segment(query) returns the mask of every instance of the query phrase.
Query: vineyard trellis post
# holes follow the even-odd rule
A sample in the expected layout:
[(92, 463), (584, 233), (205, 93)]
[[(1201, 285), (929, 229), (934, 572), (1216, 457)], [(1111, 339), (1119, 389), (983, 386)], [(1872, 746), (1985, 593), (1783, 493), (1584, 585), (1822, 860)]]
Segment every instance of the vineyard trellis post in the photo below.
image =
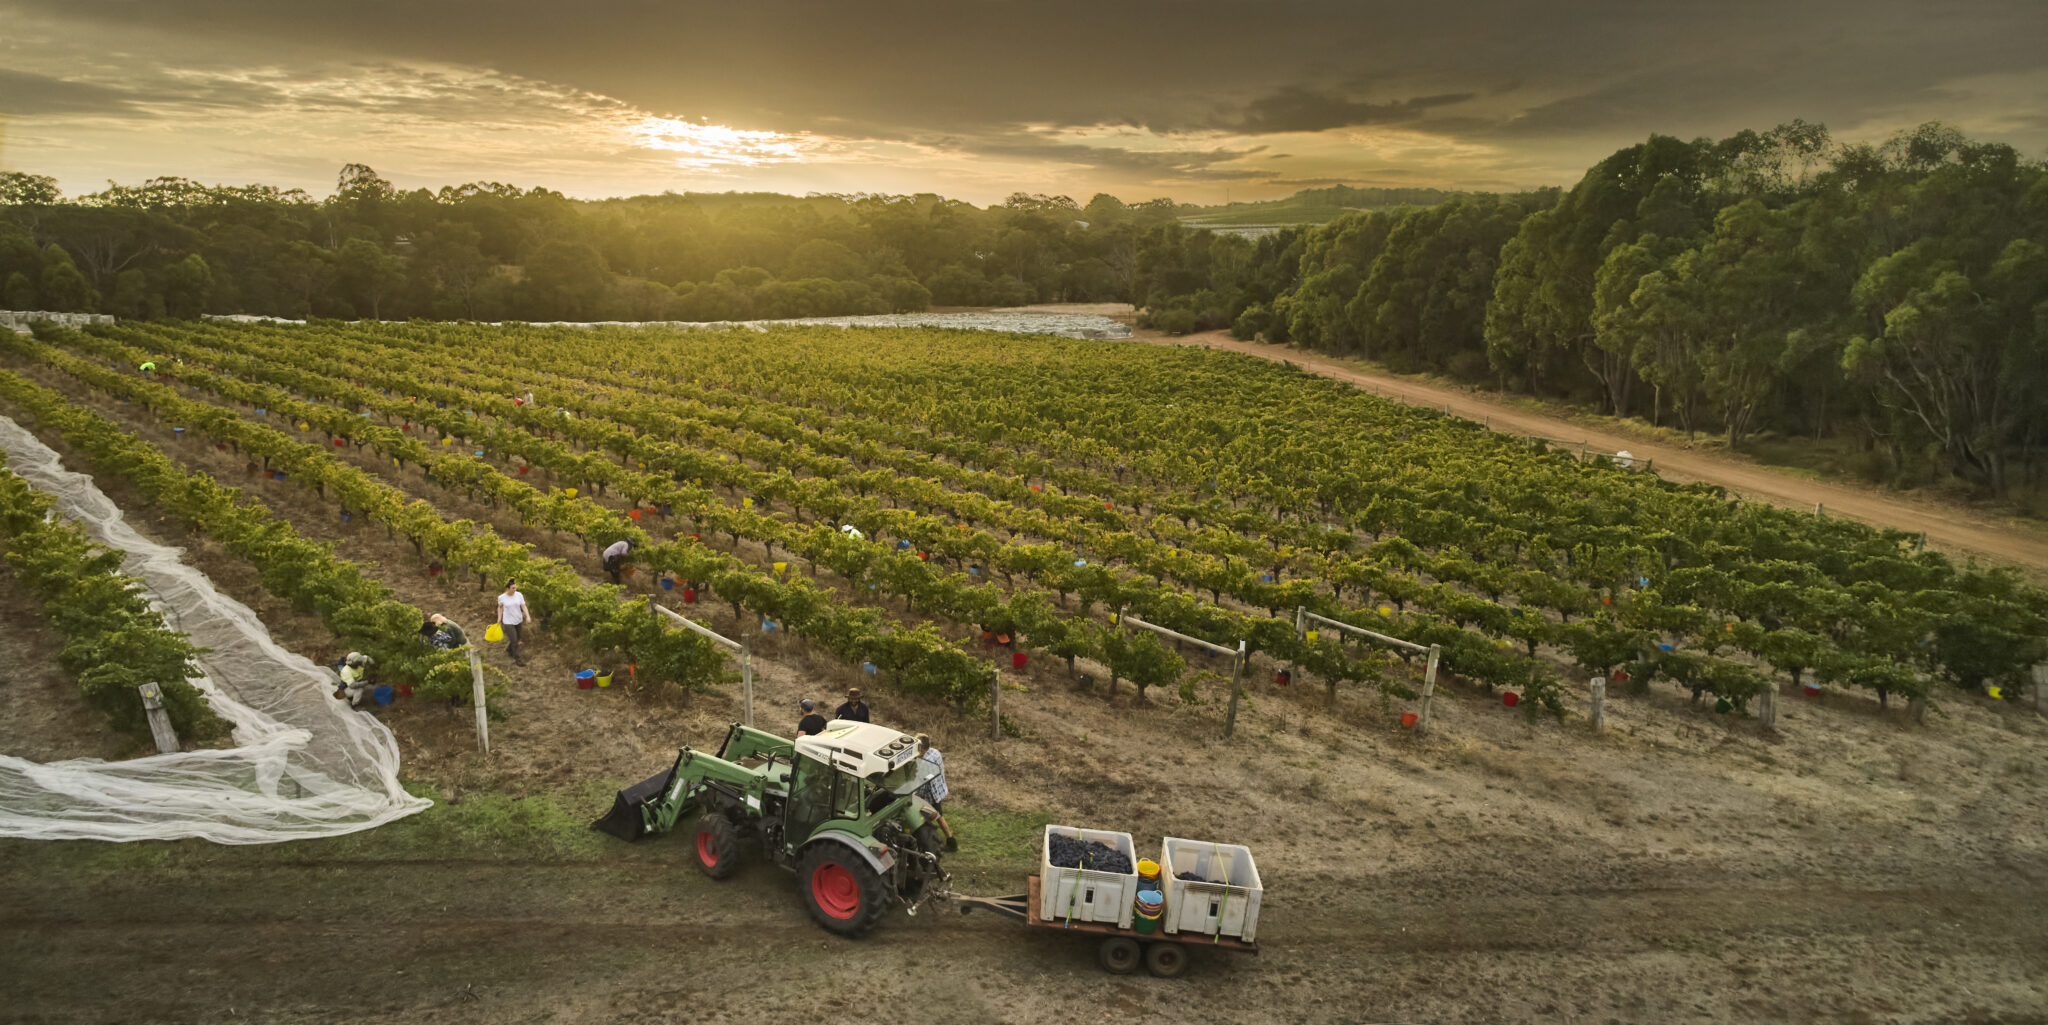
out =
[(1233, 736), (1243, 672), (1247, 659), (1247, 643), (1241, 638), (1236, 649), (1206, 641), (1153, 624), (1126, 613), (1117, 616), (1119, 629), (1133, 625), (1182, 642), (1192, 644), (1217, 653), (1233, 657), (1233, 668), (1226, 717), (1225, 737)]
[(992, 667), (991, 672), (991, 719), (992, 739), (1000, 740), (1002, 736), (1000, 704), (1001, 684), (1000, 668)]
[(648, 600), (652, 614), (658, 618), (664, 614), (677, 623), (697, 634), (738, 652), (741, 667), (743, 690), (742, 722), (749, 727), (753, 726), (753, 669), (750, 649), (748, 645), (717, 633), (661, 605), (650, 596)]
[(161, 699), (161, 689), (159, 684), (152, 682), (138, 687), (155, 744), (160, 754), (175, 753), (181, 748), (173, 725)]
[(1593, 677), (1590, 682), (1590, 726), (1597, 731), (1604, 727), (1604, 695), (1607, 681), (1604, 677)]
[(1430, 723), (1430, 715), (1434, 689), (1440, 662), (1440, 644), (1431, 644), (1426, 646), (1375, 632), (1338, 620), (1307, 611), (1305, 606), (1298, 606), (1296, 620), (1297, 642), (1304, 640), (1307, 621), (1313, 621), (1390, 646), (1417, 653), (1426, 653), (1428, 657), (1415, 730), (1418, 735), (1427, 733)]
[(479, 652), (471, 646), (468, 655), (473, 681), (473, 701), (479, 745), (484, 754), (488, 755), (490, 751), (484, 674)]
[(1759, 695), (1758, 717), (1760, 726), (1767, 730), (1776, 730), (1778, 686), (1775, 681), (1768, 681)]
[(2032, 672), (2032, 677), (2035, 705), (2038, 712), (2044, 715), (2048, 715), (2048, 662), (2033, 665)]

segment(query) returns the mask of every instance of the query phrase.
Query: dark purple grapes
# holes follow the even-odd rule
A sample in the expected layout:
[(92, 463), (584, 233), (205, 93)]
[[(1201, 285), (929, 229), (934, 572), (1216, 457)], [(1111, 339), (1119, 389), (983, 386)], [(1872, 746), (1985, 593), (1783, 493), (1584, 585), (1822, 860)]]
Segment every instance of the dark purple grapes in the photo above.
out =
[(1077, 838), (1055, 833), (1048, 839), (1048, 861), (1053, 867), (1078, 868), (1124, 875), (1132, 874), (1134, 870), (1130, 858), (1115, 848), (1096, 841), (1084, 841)]

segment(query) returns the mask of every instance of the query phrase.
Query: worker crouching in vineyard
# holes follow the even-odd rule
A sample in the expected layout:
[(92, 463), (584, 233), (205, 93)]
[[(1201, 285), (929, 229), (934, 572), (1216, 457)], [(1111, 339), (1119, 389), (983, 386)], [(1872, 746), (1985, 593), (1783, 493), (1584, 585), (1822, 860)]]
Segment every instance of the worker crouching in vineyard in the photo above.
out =
[(602, 555), (602, 565), (610, 580), (615, 585), (621, 584), (621, 570), (630, 551), (630, 544), (626, 539), (621, 539), (604, 549)]
[(421, 630), (423, 640), (431, 646), (439, 650), (451, 650), (461, 648), (467, 644), (466, 634), (460, 626), (441, 614), (430, 615)]
[(346, 698), (352, 706), (359, 706), (369, 694), (374, 685), (371, 680), (371, 670), (376, 666), (373, 659), (359, 652), (349, 652), (337, 670), (342, 684), (333, 694), (337, 699)]

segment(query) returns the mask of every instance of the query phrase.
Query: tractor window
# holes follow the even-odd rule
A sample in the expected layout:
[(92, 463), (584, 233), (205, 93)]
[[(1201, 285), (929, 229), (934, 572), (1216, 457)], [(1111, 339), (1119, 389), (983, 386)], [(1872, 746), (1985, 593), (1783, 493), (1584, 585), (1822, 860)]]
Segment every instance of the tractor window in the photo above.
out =
[(816, 828), (835, 813), (834, 784), (842, 775), (826, 765), (807, 757), (796, 757), (794, 761), (788, 801), (785, 807), (785, 836), (790, 843), (800, 845), (809, 838)]
[(858, 778), (842, 773), (834, 773), (835, 781), (833, 812), (836, 818), (858, 819), (865, 813), (862, 804), (862, 785)]

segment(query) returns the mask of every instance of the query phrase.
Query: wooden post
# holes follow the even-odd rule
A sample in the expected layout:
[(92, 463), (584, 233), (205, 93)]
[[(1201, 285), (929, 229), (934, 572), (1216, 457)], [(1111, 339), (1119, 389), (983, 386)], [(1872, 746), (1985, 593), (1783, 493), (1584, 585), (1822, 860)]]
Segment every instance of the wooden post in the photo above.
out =
[(2032, 677), (2035, 706), (2039, 714), (2048, 715), (2048, 662), (2035, 665), (2032, 669)]
[(1760, 726), (1768, 730), (1776, 730), (1778, 689), (1775, 682), (1769, 682), (1759, 696), (1758, 718)]
[(1604, 697), (1607, 680), (1603, 677), (1593, 677), (1590, 682), (1590, 722), (1593, 729), (1597, 731), (1604, 728)]
[(481, 659), (476, 649), (472, 646), (469, 650), (469, 660), (473, 678), (473, 702), (475, 709), (476, 725), (480, 749), (488, 756), (490, 749), (486, 703), (485, 684)]
[(1927, 706), (1927, 698), (1923, 695), (1913, 697), (1909, 703), (1909, 710), (1916, 724), (1924, 722)]
[(750, 727), (754, 725), (753, 697), (754, 699), (753, 672), (750, 649), (744, 642), (740, 648), (743, 690), (743, 724)]
[(1415, 730), (1418, 735), (1427, 733), (1431, 723), (1431, 707), (1440, 658), (1440, 645), (1432, 644), (1429, 649), (1429, 653), (1421, 699), (1420, 712)]
[(992, 739), (1000, 740), (1002, 736), (1000, 705), (1001, 687), (1000, 668), (991, 668), (991, 732)]
[(168, 714), (162, 703), (160, 686), (153, 682), (138, 687), (158, 753), (165, 754), (177, 752), (180, 748), (180, 744)]
[[(1305, 617), (1306, 613), (1305, 606), (1297, 606), (1297, 614), (1295, 618), (1295, 631), (1298, 645), (1305, 641)], [(1288, 670), (1291, 679), (1298, 669), (1298, 660), (1290, 660)]]
[(1233, 735), (1239, 699), (1240, 683), (1246, 660), (1246, 642), (1240, 640), (1233, 667), (1226, 721), (1226, 738)]
[(1823, 503), (1817, 502), (1815, 506), (1814, 515), (1818, 517), (1823, 515)]

